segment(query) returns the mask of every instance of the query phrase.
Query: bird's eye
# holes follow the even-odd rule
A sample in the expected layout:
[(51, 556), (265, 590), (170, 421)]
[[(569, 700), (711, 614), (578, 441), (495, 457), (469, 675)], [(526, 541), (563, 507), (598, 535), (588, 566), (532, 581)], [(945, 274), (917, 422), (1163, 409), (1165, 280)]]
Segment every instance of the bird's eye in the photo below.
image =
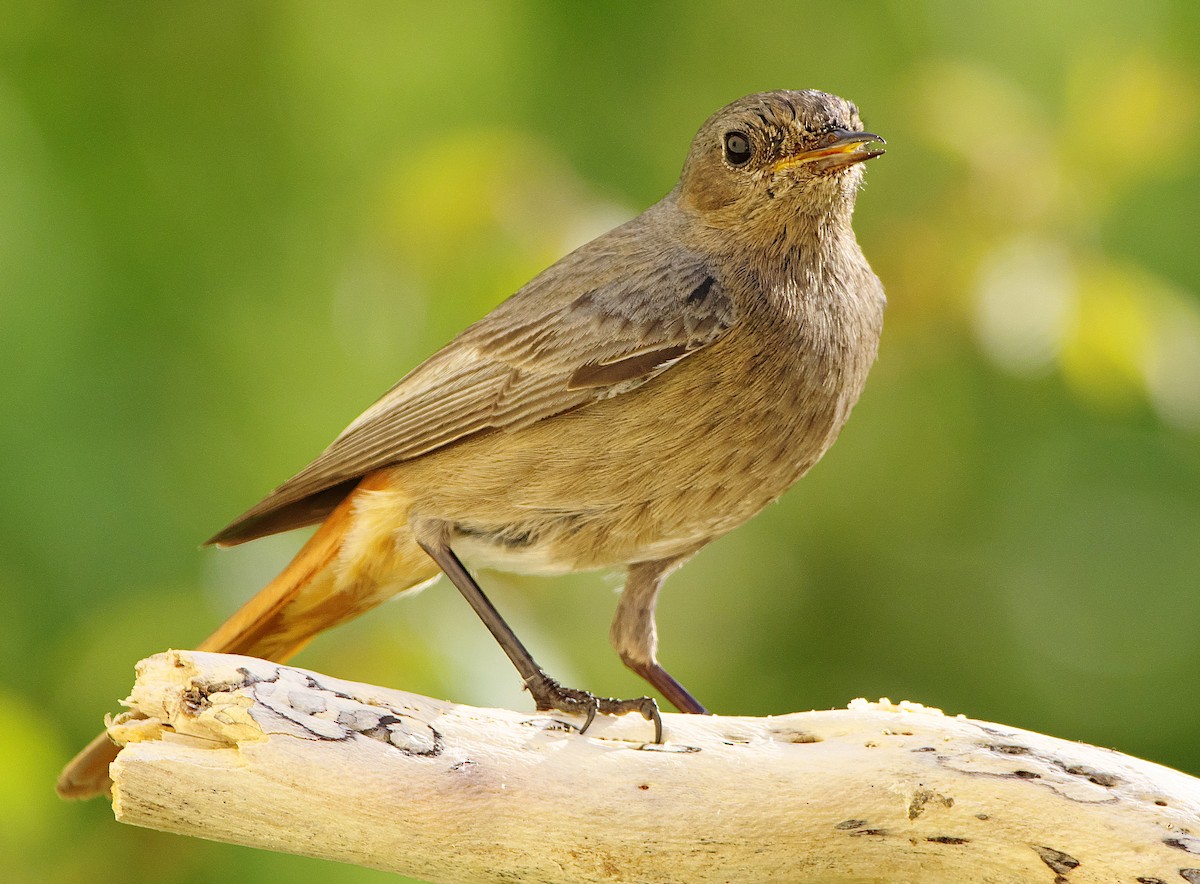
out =
[(750, 160), (752, 153), (752, 146), (749, 138), (745, 133), (738, 131), (732, 131), (725, 134), (724, 139), (724, 151), (727, 161), (734, 166), (743, 166)]

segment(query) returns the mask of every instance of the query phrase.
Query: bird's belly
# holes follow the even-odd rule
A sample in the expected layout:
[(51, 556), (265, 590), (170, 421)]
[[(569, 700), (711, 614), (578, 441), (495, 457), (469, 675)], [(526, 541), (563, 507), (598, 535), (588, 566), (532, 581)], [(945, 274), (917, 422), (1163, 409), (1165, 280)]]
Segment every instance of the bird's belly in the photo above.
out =
[(515, 547), (485, 536), (459, 535), (453, 540), (453, 547), (460, 558), (472, 569), (489, 568), (512, 573), (547, 575), (557, 575), (572, 572), (572, 563), (561, 556), (560, 551), (550, 544), (540, 544)]
[[(487, 568), (512, 573), (551, 576), (586, 570), (596, 570), (628, 565), (633, 561), (647, 561), (671, 558), (696, 548), (696, 541), (667, 538), (637, 544), (636, 552), (625, 544), (594, 544), (586, 547), (577, 543), (566, 542), (552, 534), (544, 541), (515, 546), (491, 537), (466, 535), (458, 533), (452, 543), (457, 555), (472, 569)], [(589, 554), (580, 555), (585, 548)]]
[(472, 500), (446, 501), (437, 514), (454, 526), (454, 549), (472, 565), (524, 573), (553, 574), (671, 558), (687, 553), (742, 524), (775, 499), (820, 458), (835, 434), (836, 408), (808, 406), (808, 418), (800, 424), (774, 419), (765, 401), (752, 408), (714, 409), (703, 404), (690, 405), (687, 418), (673, 410), (624, 431), (594, 414), (549, 421), (533, 435), (546, 435), (544, 448), (529, 438), (532, 457), (497, 449), (491, 458), (470, 459), (490, 466), (460, 485), (477, 490)]

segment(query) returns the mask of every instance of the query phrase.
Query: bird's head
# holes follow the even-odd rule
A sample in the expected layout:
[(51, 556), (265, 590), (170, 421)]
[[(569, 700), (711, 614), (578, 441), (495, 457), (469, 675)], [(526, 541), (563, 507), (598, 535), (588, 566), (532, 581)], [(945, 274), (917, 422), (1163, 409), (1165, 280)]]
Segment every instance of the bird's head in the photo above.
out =
[(847, 222), (863, 175), (862, 162), (882, 154), (882, 137), (864, 131), (855, 105), (839, 97), (814, 90), (782, 91), (751, 94), (720, 109), (703, 124), (693, 141), (681, 177), (678, 196), (682, 205), (699, 212), (707, 226), (725, 229), (748, 225), (774, 227), (800, 217), (816, 221), (844, 216)]

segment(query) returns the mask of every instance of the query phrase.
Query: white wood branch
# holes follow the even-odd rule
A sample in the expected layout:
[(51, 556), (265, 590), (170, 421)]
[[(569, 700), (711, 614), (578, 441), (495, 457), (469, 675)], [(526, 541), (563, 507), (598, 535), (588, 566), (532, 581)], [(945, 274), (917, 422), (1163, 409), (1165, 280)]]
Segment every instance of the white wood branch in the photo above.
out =
[(1066, 884), (1097, 882), (1200, 882), (1200, 779), (1118, 753), (995, 724), (948, 716), (917, 704), (855, 701), (848, 709), (753, 718), (665, 715), (666, 744), (648, 744), (650, 725), (640, 718), (598, 719), (584, 737), (561, 715), (466, 707), (242, 657), (173, 650), (142, 661), (129, 706), (144, 719), (112, 724), (110, 732), (125, 747), (112, 767), (115, 816), (135, 825), (391, 870), (435, 882), (914, 882), (1040, 882)]

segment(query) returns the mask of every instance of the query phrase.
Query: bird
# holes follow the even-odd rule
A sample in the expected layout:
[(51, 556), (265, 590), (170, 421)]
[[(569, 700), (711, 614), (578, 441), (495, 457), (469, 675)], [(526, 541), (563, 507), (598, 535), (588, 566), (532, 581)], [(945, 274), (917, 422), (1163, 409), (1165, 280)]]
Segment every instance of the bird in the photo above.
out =
[[(199, 646), (199, 650), (250, 655), (284, 663), (319, 633), (445, 574), (466, 598), (516, 667), (539, 710), (582, 715), (584, 732), (595, 714), (639, 713), (654, 723), (656, 742), (662, 742), (662, 721), (654, 698), (612, 699), (563, 686), (544, 672), (482, 591), (473, 574), (480, 568), (547, 574), (622, 568), (627, 574), (609, 634), (622, 661), (682, 712), (702, 714), (708, 710), (658, 662), (655, 605), (664, 579), (709, 543), (752, 518), (808, 471), (832, 445), (857, 402), (878, 351), (885, 303), (884, 289), (860, 249), (850, 222), (867, 161), (884, 153), (884, 139), (864, 129), (855, 104), (818, 90), (778, 90), (747, 95), (721, 108), (703, 123), (692, 141), (677, 186), (639, 215), (567, 254), (421, 363), (350, 424), (317, 458), (207, 541), (222, 548), (313, 524), (316, 530), (285, 569)], [(67, 798), (106, 792), (115, 746), (102, 734), (65, 767), (57, 788)]]

